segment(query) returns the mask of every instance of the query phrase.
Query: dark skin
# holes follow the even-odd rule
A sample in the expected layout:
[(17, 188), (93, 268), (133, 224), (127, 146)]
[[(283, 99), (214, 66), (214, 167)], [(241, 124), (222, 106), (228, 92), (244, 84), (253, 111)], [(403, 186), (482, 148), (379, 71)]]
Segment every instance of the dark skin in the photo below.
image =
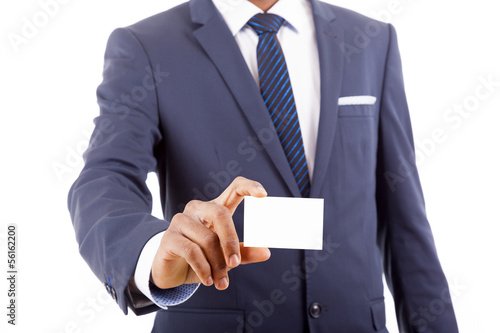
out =
[(274, 4), (278, 2), (278, 0), (249, 0), (249, 1), (261, 9), (265, 12), (271, 8)]
[[(189, 202), (183, 212), (174, 216), (169, 227), (164, 234), (159, 248), (155, 256), (152, 267), (152, 278), (156, 286), (163, 289), (173, 288), (183, 284), (196, 283), (201, 283), (207, 286), (215, 285), (216, 289), (223, 290), (229, 286), (228, 271), (240, 265), (265, 261), (271, 256), (268, 248), (254, 248), (244, 247), (237, 235), (232, 217), (234, 212), (245, 196), (264, 197), (268, 194), (259, 183), (238, 176), (233, 182), (219, 197), (209, 202), (195, 201)], [(269, 9), (279, 0), (248, 0), (264, 11)]]
[(206, 202), (194, 200), (189, 202), (183, 212), (175, 215), (172, 219), (169, 227), (164, 234), (159, 248), (154, 259), (152, 267), (152, 277), (156, 286), (163, 289), (171, 288), (190, 283), (201, 283), (207, 286), (214, 284), (217, 289), (222, 290), (226, 289), (229, 285), (228, 271), (240, 265), (265, 261), (270, 257), (270, 249), (245, 247), (239, 241), (232, 218), (234, 212), (245, 196), (264, 197), (268, 195), (265, 189), (257, 182), (238, 176), (219, 197), (211, 201)]

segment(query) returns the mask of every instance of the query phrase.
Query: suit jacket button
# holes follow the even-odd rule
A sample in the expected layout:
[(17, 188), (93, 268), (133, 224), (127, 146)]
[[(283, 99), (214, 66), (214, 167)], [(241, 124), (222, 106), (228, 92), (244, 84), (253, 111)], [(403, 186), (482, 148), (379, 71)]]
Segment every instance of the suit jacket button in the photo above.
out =
[(311, 317), (316, 319), (320, 317), (322, 312), (322, 308), (320, 304), (315, 302), (316, 303), (312, 303), (309, 308), (309, 313)]
[(116, 293), (114, 289), (115, 288), (111, 288), (111, 295), (113, 300), (117, 301), (117, 298)]

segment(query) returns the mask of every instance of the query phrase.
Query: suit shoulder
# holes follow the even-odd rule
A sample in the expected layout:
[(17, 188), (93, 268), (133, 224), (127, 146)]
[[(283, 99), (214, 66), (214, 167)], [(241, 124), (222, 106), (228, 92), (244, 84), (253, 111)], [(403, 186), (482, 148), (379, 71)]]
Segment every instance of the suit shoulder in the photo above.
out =
[(391, 42), (395, 35), (394, 27), (390, 24), (367, 16), (352, 10), (330, 4), (320, 3), (331, 11), (335, 17), (334, 24), (343, 30), (345, 39), (343, 47), (350, 46), (358, 52), (362, 49), (369, 48), (370, 52), (376, 51), (375, 54), (385, 54)]
[(334, 14), (337, 21), (345, 28), (352, 28), (356, 27), (363, 28), (367, 25), (372, 25), (370, 24), (386, 27), (388, 31), (390, 24), (375, 19), (360, 13), (353, 10), (326, 3), (322, 3), (322, 5), (327, 6)]
[(184, 3), (165, 11), (146, 18), (124, 28), (140, 38), (154, 37), (160, 35), (178, 34), (180, 30), (191, 27), (192, 23), (189, 5), (189, 3)]

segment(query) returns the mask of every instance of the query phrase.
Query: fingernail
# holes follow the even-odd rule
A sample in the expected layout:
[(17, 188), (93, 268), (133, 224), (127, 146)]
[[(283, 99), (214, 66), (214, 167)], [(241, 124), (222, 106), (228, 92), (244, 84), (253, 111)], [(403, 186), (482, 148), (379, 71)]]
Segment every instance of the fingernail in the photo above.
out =
[(235, 254), (234, 254), (230, 257), (229, 262), (229, 266), (234, 268), (234, 267), (238, 266), (240, 262), (239, 257)]
[(226, 277), (225, 277), (220, 280), (219, 279), (218, 289), (222, 290), (227, 288), (228, 286), (228, 281)]
[(210, 276), (206, 282), (207, 287), (208, 286), (211, 286), (213, 283), (213, 278)]

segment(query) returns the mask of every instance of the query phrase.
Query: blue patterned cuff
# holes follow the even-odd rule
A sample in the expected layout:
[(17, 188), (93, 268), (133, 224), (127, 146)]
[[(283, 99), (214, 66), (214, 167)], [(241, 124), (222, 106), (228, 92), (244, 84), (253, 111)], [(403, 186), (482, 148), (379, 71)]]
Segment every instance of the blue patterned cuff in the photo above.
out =
[(169, 306), (174, 306), (182, 303), (186, 301), (195, 293), (198, 288), (200, 284), (186, 284), (179, 286), (175, 288), (167, 289), (161, 289), (157, 287), (151, 282), (149, 286), (154, 301), (158, 306), (162, 308), (166, 308)]

